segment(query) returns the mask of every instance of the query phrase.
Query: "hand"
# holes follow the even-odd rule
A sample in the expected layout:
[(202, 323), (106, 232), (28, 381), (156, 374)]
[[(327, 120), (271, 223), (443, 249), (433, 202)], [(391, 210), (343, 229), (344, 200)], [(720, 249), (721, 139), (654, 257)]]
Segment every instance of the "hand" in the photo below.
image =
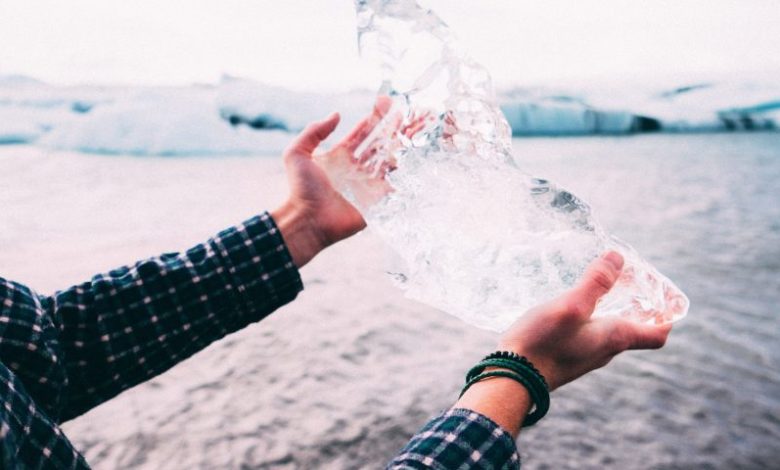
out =
[[(361, 213), (337, 191), (323, 168), (313, 159), (313, 154), (321, 142), (327, 138), (337, 126), (340, 119), (338, 114), (334, 113), (322, 121), (313, 123), (306, 127), (284, 153), (284, 161), (290, 187), (290, 196), (282, 206), (272, 213), (296, 265), (299, 269), (324, 248), (358, 232), (366, 226)], [(327, 161), (336, 158), (343, 158), (349, 165), (358, 165), (353, 153), (382, 119), (392, 103), (387, 98), (378, 100), (373, 112), (359, 123), (348, 135), (331, 150), (317, 156), (318, 161)]]
[(555, 389), (595, 369), (602, 367), (618, 354), (629, 349), (657, 349), (664, 345), (671, 329), (669, 324), (660, 326), (635, 323), (627, 319), (612, 317), (590, 318), (598, 302), (611, 288), (619, 277), (623, 264), (623, 257), (616, 252), (610, 252), (591, 263), (578, 285), (560, 297), (546, 304), (534, 308), (516, 322), (502, 337), (498, 349), (513, 351), (528, 358), (546, 378), (551, 390)]
[(365, 211), (394, 190), (385, 177), (396, 168), (395, 153), (404, 146), (403, 140), (410, 140), (433, 120), (430, 112), (412, 112), (405, 118), (399, 110), (388, 114), (393, 103), (389, 96), (379, 96), (376, 102), (374, 113), (357, 126), (342, 142), (329, 151), (315, 155), (314, 159), (325, 170), (332, 181), (340, 185), (340, 189), (348, 191), (352, 196), (360, 209)]
[[(623, 264), (623, 257), (614, 251), (592, 262), (577, 286), (553, 301), (534, 308), (521, 317), (500, 339), (498, 349), (512, 351), (528, 358), (546, 378), (551, 391), (595, 369), (602, 367), (618, 354), (629, 349), (657, 349), (664, 345), (671, 329), (670, 324), (658, 326), (638, 324), (625, 319), (612, 317), (590, 318), (599, 299), (609, 291), (619, 277)], [(516, 436), (531, 405), (527, 390), (510, 378), (494, 378), (474, 384), (454, 406), (479, 411)]]

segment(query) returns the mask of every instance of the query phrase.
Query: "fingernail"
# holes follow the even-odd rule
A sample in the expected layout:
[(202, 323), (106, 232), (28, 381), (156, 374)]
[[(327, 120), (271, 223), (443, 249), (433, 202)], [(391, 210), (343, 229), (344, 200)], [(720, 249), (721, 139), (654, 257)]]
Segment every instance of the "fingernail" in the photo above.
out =
[(624, 264), (624, 258), (617, 251), (611, 251), (604, 255), (603, 259), (609, 263), (617, 270), (621, 270)]

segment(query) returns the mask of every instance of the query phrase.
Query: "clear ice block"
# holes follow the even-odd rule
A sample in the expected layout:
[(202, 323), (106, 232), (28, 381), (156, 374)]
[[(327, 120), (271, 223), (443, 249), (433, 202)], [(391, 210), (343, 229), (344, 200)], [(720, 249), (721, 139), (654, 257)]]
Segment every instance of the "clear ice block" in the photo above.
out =
[[(360, 208), (370, 228), (397, 252), (404, 266), (394, 274), (410, 298), (435, 306), (475, 326), (502, 332), (527, 309), (572, 287), (591, 260), (609, 249), (619, 251), (625, 258), (625, 268), (616, 285), (599, 303), (595, 316), (618, 315), (643, 323), (667, 323), (685, 317), (690, 302), (678, 288), (625, 243), (603, 231), (583, 201), (549, 181), (524, 173), (511, 154), (511, 130), (495, 99), (491, 78), (485, 69), (461, 53), (449, 28), (433, 13), (411, 0), (356, 0), (360, 56), (381, 72), (383, 79), (379, 94), (391, 97), (392, 104), (383, 121), (363, 143), (354, 161), (334, 160), (321, 162), (342, 190)], [(384, 177), (391, 190), (381, 198), (367, 196), (369, 178)], [(403, 132), (412, 125), (417, 132)]]

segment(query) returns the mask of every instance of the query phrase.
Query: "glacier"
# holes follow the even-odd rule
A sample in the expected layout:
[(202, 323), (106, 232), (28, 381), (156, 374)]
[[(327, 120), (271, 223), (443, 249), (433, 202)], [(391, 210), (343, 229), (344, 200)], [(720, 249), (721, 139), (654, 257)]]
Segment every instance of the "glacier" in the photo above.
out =
[(691, 84), (671, 85), (669, 79), (648, 83), (591, 83), (582, 85), (531, 87), (516, 88), (499, 92), (498, 98), (515, 136), (553, 135), (622, 135), (647, 132), (714, 132), (737, 131), (780, 131), (780, 87), (777, 80), (780, 75), (779, 71), (743, 75), (738, 77), (720, 77), (716, 80), (695, 82)]
[[(17, 77), (10, 79), (0, 77), (0, 144), (31, 144), (57, 150), (71, 150), (90, 153), (171, 156), (202, 155), (279, 155), (297, 132), (310, 122), (335, 109), (341, 110), (345, 120), (356, 120), (368, 110), (372, 94), (367, 91), (336, 94), (293, 91), (227, 76), (216, 85), (197, 85), (178, 87), (131, 87), (89, 86), (57, 87), (34, 80)], [(345, 125), (333, 137), (345, 132)]]
[[(335, 109), (341, 111), (344, 122), (337, 134), (364, 114), (373, 92), (361, 90), (343, 93), (303, 92), (265, 85), (256, 81), (226, 76), (217, 84), (174, 87), (55, 86), (21, 76), (0, 76), (0, 144), (32, 144), (57, 149), (109, 154), (162, 155), (279, 154), (299, 129)], [(498, 101), (514, 136), (626, 135), (648, 132), (780, 131), (780, 86), (776, 79), (780, 73), (762, 75), (748, 75), (687, 84), (675, 84), (674, 80), (621, 86), (599, 83), (515, 87), (497, 91)]]

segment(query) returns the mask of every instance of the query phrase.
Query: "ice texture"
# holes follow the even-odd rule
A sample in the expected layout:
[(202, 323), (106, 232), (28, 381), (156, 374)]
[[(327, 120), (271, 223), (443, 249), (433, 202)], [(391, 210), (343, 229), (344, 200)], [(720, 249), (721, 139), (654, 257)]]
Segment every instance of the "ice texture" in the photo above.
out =
[[(627, 262), (616, 286), (598, 305), (596, 316), (616, 315), (645, 323), (667, 323), (686, 316), (689, 300), (676, 286), (637, 254), (629, 245), (607, 234), (594, 219), (586, 203), (549, 181), (524, 173), (511, 153), (511, 129), (496, 100), (489, 73), (460, 52), (449, 28), (432, 12), (421, 7), (413, 0), (357, 0), (358, 38), (362, 57), (381, 72), (383, 79), (379, 94), (392, 97), (392, 109), (357, 153), (368, 147), (371, 158), (360, 158), (351, 168), (340, 160), (323, 162), (344, 193), (359, 205), (371, 228), (395, 250), (404, 265), (394, 274), (410, 298), (435, 306), (473, 325), (502, 332), (527, 309), (572, 287), (592, 260), (609, 249), (621, 252)], [(383, 171), (392, 190), (378, 202), (364, 196), (370, 179)], [(398, 115), (406, 124), (425, 117), (423, 130), (411, 136), (397, 130)]]

